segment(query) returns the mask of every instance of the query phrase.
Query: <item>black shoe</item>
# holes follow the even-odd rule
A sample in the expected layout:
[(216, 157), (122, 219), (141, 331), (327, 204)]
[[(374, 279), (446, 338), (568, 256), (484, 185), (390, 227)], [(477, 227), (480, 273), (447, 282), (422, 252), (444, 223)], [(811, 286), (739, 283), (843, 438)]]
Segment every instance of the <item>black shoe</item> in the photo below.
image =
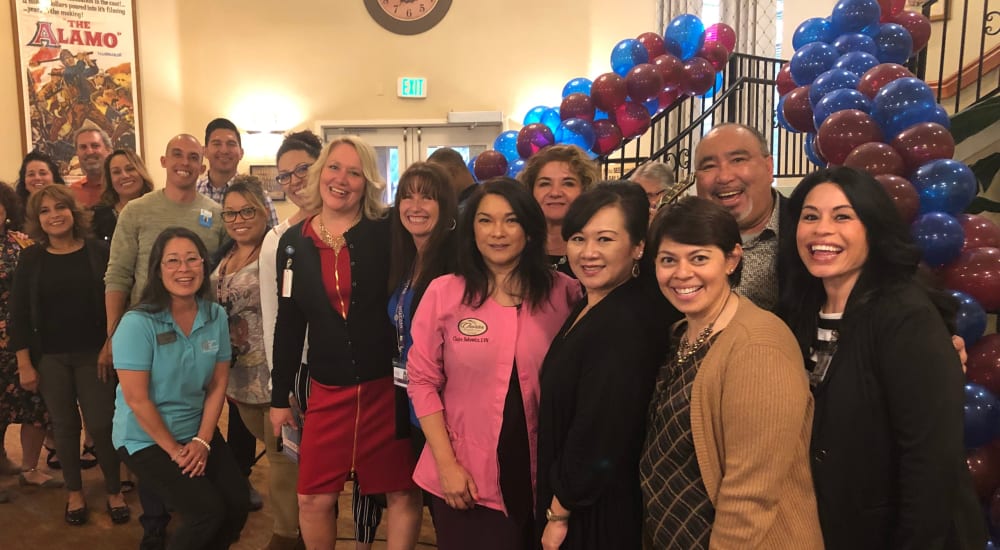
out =
[(165, 550), (166, 546), (166, 538), (164, 530), (160, 529), (152, 529), (154, 530), (145, 531), (142, 539), (140, 543), (139, 550)]
[(119, 507), (112, 507), (108, 501), (106, 507), (111, 519), (114, 524), (123, 524), (129, 522), (130, 518), (130, 507), (126, 504)]
[(86, 524), (88, 517), (88, 509), (86, 505), (80, 509), (70, 510), (67, 503), (64, 518), (68, 525), (80, 526)]
[(50, 469), (57, 470), (61, 469), (61, 464), (56, 453), (56, 449), (46, 446), (44, 446), (47, 452), (46, 464)]
[(80, 465), (81, 469), (90, 469), (95, 467), (98, 463), (94, 447), (90, 446), (84, 445), (80, 458)]

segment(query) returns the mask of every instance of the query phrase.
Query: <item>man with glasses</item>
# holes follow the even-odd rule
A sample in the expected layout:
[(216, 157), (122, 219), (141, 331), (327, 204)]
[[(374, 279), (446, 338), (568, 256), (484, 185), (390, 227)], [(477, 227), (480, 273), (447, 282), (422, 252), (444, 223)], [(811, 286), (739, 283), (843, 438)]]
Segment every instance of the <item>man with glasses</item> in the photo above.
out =
[[(195, 136), (180, 133), (169, 141), (165, 153), (161, 158), (161, 165), (166, 171), (165, 187), (130, 201), (121, 212), (112, 240), (110, 258), (105, 278), (105, 301), (108, 339), (99, 356), (99, 364), (112, 366), (111, 337), (128, 304), (137, 303), (146, 283), (150, 250), (158, 235), (167, 227), (180, 226), (192, 230), (202, 239), (211, 257), (227, 235), (221, 219), (221, 206), (196, 190), (196, 182), (203, 169), (203, 148)], [(145, 529), (140, 549), (158, 550), (165, 547), (165, 531), (169, 516), (162, 502), (144, 489), (140, 478), (139, 493), (143, 511), (140, 521)]]
[[(234, 123), (224, 118), (216, 118), (207, 125), (205, 135), (205, 156), (209, 164), (208, 170), (199, 179), (197, 183), (198, 192), (210, 198), (221, 205), (226, 188), (230, 185), (237, 174), (238, 165), (244, 154), (242, 147), (240, 134)], [(277, 226), (279, 222), (275, 208), (269, 196), (265, 193), (264, 197), (269, 217), (269, 227)]]

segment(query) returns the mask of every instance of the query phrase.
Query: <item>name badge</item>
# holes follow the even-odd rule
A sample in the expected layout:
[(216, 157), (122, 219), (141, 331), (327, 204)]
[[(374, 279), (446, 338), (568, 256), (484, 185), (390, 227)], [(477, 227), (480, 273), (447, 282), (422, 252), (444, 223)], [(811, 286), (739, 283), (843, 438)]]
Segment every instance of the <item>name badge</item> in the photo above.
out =
[(398, 359), (393, 359), (392, 363), (393, 367), (393, 381), (395, 386), (405, 388), (408, 386), (408, 375), (405, 368)]
[(201, 348), (204, 353), (217, 353), (219, 350), (219, 344), (217, 340), (213, 339), (209, 339), (202, 342)]
[(287, 298), (292, 298), (292, 291), (293, 271), (290, 269), (284, 269), (283, 272), (281, 294), (282, 297)]
[(208, 228), (212, 228), (213, 215), (211, 210), (205, 209), (201, 209), (199, 215), (199, 224), (204, 227)]
[(157, 345), (164, 345), (172, 343), (177, 340), (177, 336), (175, 332), (171, 331), (167, 332), (156, 334), (156, 339)]

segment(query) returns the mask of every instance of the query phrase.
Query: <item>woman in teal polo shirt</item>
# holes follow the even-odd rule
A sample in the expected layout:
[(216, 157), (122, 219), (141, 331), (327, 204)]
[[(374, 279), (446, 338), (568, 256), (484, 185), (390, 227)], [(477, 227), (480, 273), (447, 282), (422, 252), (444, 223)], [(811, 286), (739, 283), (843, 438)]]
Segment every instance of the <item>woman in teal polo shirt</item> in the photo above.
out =
[(246, 484), (231, 452), (216, 427), (225, 397), (231, 353), (227, 317), (222, 307), (203, 298), (211, 291), (204, 264), (208, 252), (199, 237), (188, 229), (175, 227), (164, 230), (154, 243), (150, 257), (148, 282), (137, 305), (123, 316), (112, 338), (113, 356), (120, 383), (117, 393), (112, 439), (122, 459), (137, 476), (183, 518), (183, 524), (175, 530), (168, 549), (226, 549), (237, 539), (246, 520), (249, 506)]

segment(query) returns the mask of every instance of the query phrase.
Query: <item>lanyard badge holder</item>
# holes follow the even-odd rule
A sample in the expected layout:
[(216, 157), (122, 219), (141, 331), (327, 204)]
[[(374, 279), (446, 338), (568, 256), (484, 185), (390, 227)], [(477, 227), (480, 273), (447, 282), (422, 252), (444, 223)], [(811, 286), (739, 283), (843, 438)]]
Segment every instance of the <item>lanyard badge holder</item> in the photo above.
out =
[(393, 370), (393, 381), (395, 386), (405, 389), (408, 385), (408, 375), (406, 370), (406, 366), (402, 359), (403, 355), (404, 339), (405, 330), (404, 323), (404, 311), (407, 293), (409, 292), (412, 279), (408, 279), (402, 289), (395, 310), (394, 318), (397, 335), (397, 356), (393, 358), (392, 362)]

